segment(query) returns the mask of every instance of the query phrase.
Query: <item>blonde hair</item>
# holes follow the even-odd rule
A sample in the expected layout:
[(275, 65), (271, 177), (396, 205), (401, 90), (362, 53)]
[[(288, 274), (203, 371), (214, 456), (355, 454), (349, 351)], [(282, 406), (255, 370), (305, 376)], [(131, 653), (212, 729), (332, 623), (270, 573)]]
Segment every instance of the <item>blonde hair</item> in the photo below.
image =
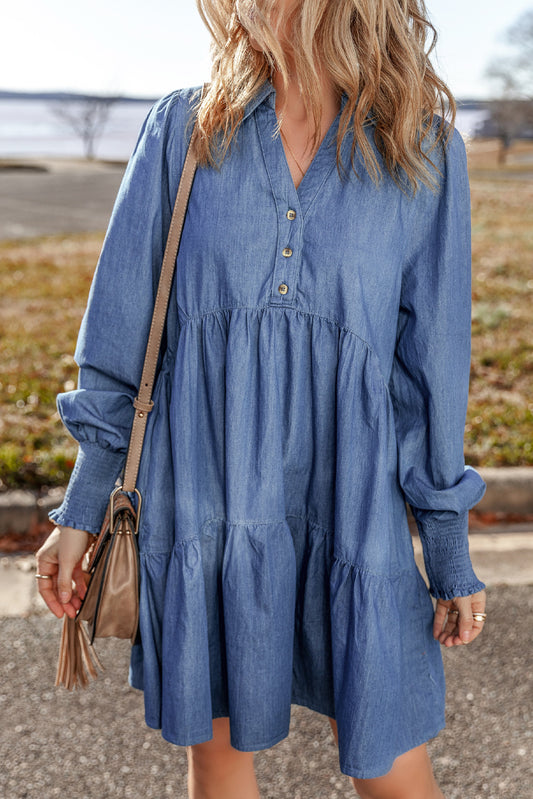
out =
[[(319, 68), (324, 70), (340, 94), (345, 91), (347, 100), (340, 118), (337, 139), (337, 165), (342, 172), (341, 145), (346, 135), (352, 131), (351, 165), (355, 172), (355, 157), (358, 147), (367, 171), (376, 185), (383, 176), (373, 148), (363, 129), (371, 123), (374, 128), (374, 143), (388, 171), (397, 183), (410, 185), (415, 192), (421, 183), (431, 187), (436, 184), (429, 155), (439, 142), (445, 143), (453, 129), (456, 107), (450, 90), (434, 71), (429, 56), (435, 46), (437, 34), (428, 18), (424, 0), (296, 0), (285, 23), (288, 29), (299, 88), (314, 126), (313, 144), (319, 144), (322, 107)], [(275, 0), (197, 0), (199, 11), (212, 36), (212, 76), (208, 90), (197, 105), (198, 123), (197, 153), (201, 164), (219, 166), (225, 157), (241, 123), (246, 105), (276, 69), (287, 87), (289, 80), (288, 64), (278, 38), (276, 15), (279, 5)], [(426, 40), (429, 30), (432, 34), (430, 46), (426, 51)], [(261, 50), (252, 48), (251, 37), (260, 45)], [(448, 114), (450, 126), (444, 121)]]

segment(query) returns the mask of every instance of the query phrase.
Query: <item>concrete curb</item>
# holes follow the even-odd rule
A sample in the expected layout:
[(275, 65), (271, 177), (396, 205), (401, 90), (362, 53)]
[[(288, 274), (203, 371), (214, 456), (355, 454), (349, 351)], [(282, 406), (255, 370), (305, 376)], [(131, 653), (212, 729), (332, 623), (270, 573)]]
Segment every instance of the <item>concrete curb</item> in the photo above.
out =
[(478, 512), (513, 513), (524, 515), (533, 514), (533, 467), (509, 467), (491, 468), (490, 467), (477, 469), (487, 484), (487, 489), (485, 495), (475, 507)]
[(48, 522), (48, 513), (60, 504), (65, 492), (65, 488), (55, 488), (50, 490), (45, 494), (40, 496), (29, 490), (13, 490), (0, 493), (0, 536), (10, 533), (25, 534), (40, 527)]
[[(479, 472), (487, 484), (486, 493), (475, 509), (482, 513), (511, 513), (521, 515), (533, 514), (533, 467), (503, 467), (501, 468), (479, 468)], [(25, 534), (32, 530), (40, 528), (47, 523), (49, 512), (60, 504), (64, 495), (65, 488), (55, 488), (40, 497), (31, 491), (17, 490), (0, 493), (0, 536), (8, 534)]]

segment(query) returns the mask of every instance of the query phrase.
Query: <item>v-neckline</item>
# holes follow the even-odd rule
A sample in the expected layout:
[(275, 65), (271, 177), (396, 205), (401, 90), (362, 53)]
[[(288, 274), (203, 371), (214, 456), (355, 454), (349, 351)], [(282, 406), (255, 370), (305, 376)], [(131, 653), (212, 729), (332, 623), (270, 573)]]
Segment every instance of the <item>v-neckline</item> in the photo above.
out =
[(268, 93), (258, 99), (257, 104), (249, 111), (254, 113), (258, 138), (263, 156), (263, 160), (274, 197), (279, 198), (283, 197), (283, 202), (298, 211), (300, 218), (305, 217), (321, 189), (336, 167), (336, 162), (334, 142), (336, 133), (347, 98), (345, 94), (342, 95), (340, 109), (323, 138), (297, 189), (292, 177), (281, 138), (277, 130), (277, 119), (275, 111), (275, 89), (270, 85)]
[(284, 166), (288, 174), (293, 187), (299, 198), (301, 195), (301, 187), (306, 181), (310, 172), (314, 171), (316, 162), (322, 160), (322, 153), (331, 143), (333, 133), (336, 129), (339, 122), (342, 111), (342, 103), (341, 107), (334, 118), (324, 135), (309, 164), (297, 186), (295, 182), (290, 168), (280, 132), (276, 137), (278, 146), (281, 150)]

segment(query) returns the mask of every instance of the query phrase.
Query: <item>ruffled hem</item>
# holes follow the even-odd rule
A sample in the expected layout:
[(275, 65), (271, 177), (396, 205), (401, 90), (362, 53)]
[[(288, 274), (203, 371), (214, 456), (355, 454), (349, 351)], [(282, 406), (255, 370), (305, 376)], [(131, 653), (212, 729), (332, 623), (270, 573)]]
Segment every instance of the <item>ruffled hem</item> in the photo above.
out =
[(291, 703), (303, 705), (338, 720), (340, 769), (351, 776), (368, 777), (386, 773), (397, 755), (434, 736), (444, 723), (444, 678), (439, 644), (432, 637), (433, 605), (416, 565), (388, 579), (334, 557), (332, 534), (308, 519), (292, 516), (278, 522), (237, 524), (218, 519), (204, 524), (201, 536), (180, 541), (170, 553), (142, 553), (140, 639), (133, 648), (129, 682), (145, 694), (146, 723), (175, 745), (192, 745), (212, 738), (212, 719), (222, 715), (231, 717), (231, 744), (240, 751), (256, 751), (274, 745), (289, 733)]
[(486, 589), (486, 584), (477, 578), (472, 569), (472, 578), (466, 584), (455, 584), (450, 587), (445, 589), (441, 588), (435, 588), (434, 586), (430, 586), (429, 591), (434, 598), (438, 598), (446, 600), (451, 600), (460, 597), (468, 596)]
[(422, 732), (419, 737), (413, 737), (408, 744), (404, 744), (397, 748), (391, 748), (391, 752), (388, 757), (380, 762), (376, 762), (371, 766), (364, 766), (354, 765), (350, 762), (340, 760), (340, 769), (343, 774), (360, 779), (371, 779), (386, 775), (391, 769), (396, 758), (408, 751), (427, 742), (436, 737), (441, 730), (445, 728), (444, 711), (441, 716), (441, 720), (437, 725), (432, 728), (428, 728), (428, 732)]

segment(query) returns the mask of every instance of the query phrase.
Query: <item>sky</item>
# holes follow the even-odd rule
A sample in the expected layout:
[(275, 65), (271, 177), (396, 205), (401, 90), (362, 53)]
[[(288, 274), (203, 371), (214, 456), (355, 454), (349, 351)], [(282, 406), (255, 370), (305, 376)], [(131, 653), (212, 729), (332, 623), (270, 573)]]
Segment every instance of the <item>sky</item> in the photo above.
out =
[[(195, 0), (149, 0), (92, 0), (89, 4), (69, 0), (20, 0), (5, 5), (2, 11), (3, 42), (0, 51), (0, 90), (45, 91), (64, 90), (157, 98), (177, 88), (200, 84), (209, 78), (209, 37), (197, 12)], [(505, 52), (504, 32), (525, 11), (533, 8), (532, 0), (425, 0), (430, 16), (439, 34), (435, 64), (458, 98), (485, 98), (491, 95), (491, 87), (483, 75), (487, 64), (494, 56)]]

